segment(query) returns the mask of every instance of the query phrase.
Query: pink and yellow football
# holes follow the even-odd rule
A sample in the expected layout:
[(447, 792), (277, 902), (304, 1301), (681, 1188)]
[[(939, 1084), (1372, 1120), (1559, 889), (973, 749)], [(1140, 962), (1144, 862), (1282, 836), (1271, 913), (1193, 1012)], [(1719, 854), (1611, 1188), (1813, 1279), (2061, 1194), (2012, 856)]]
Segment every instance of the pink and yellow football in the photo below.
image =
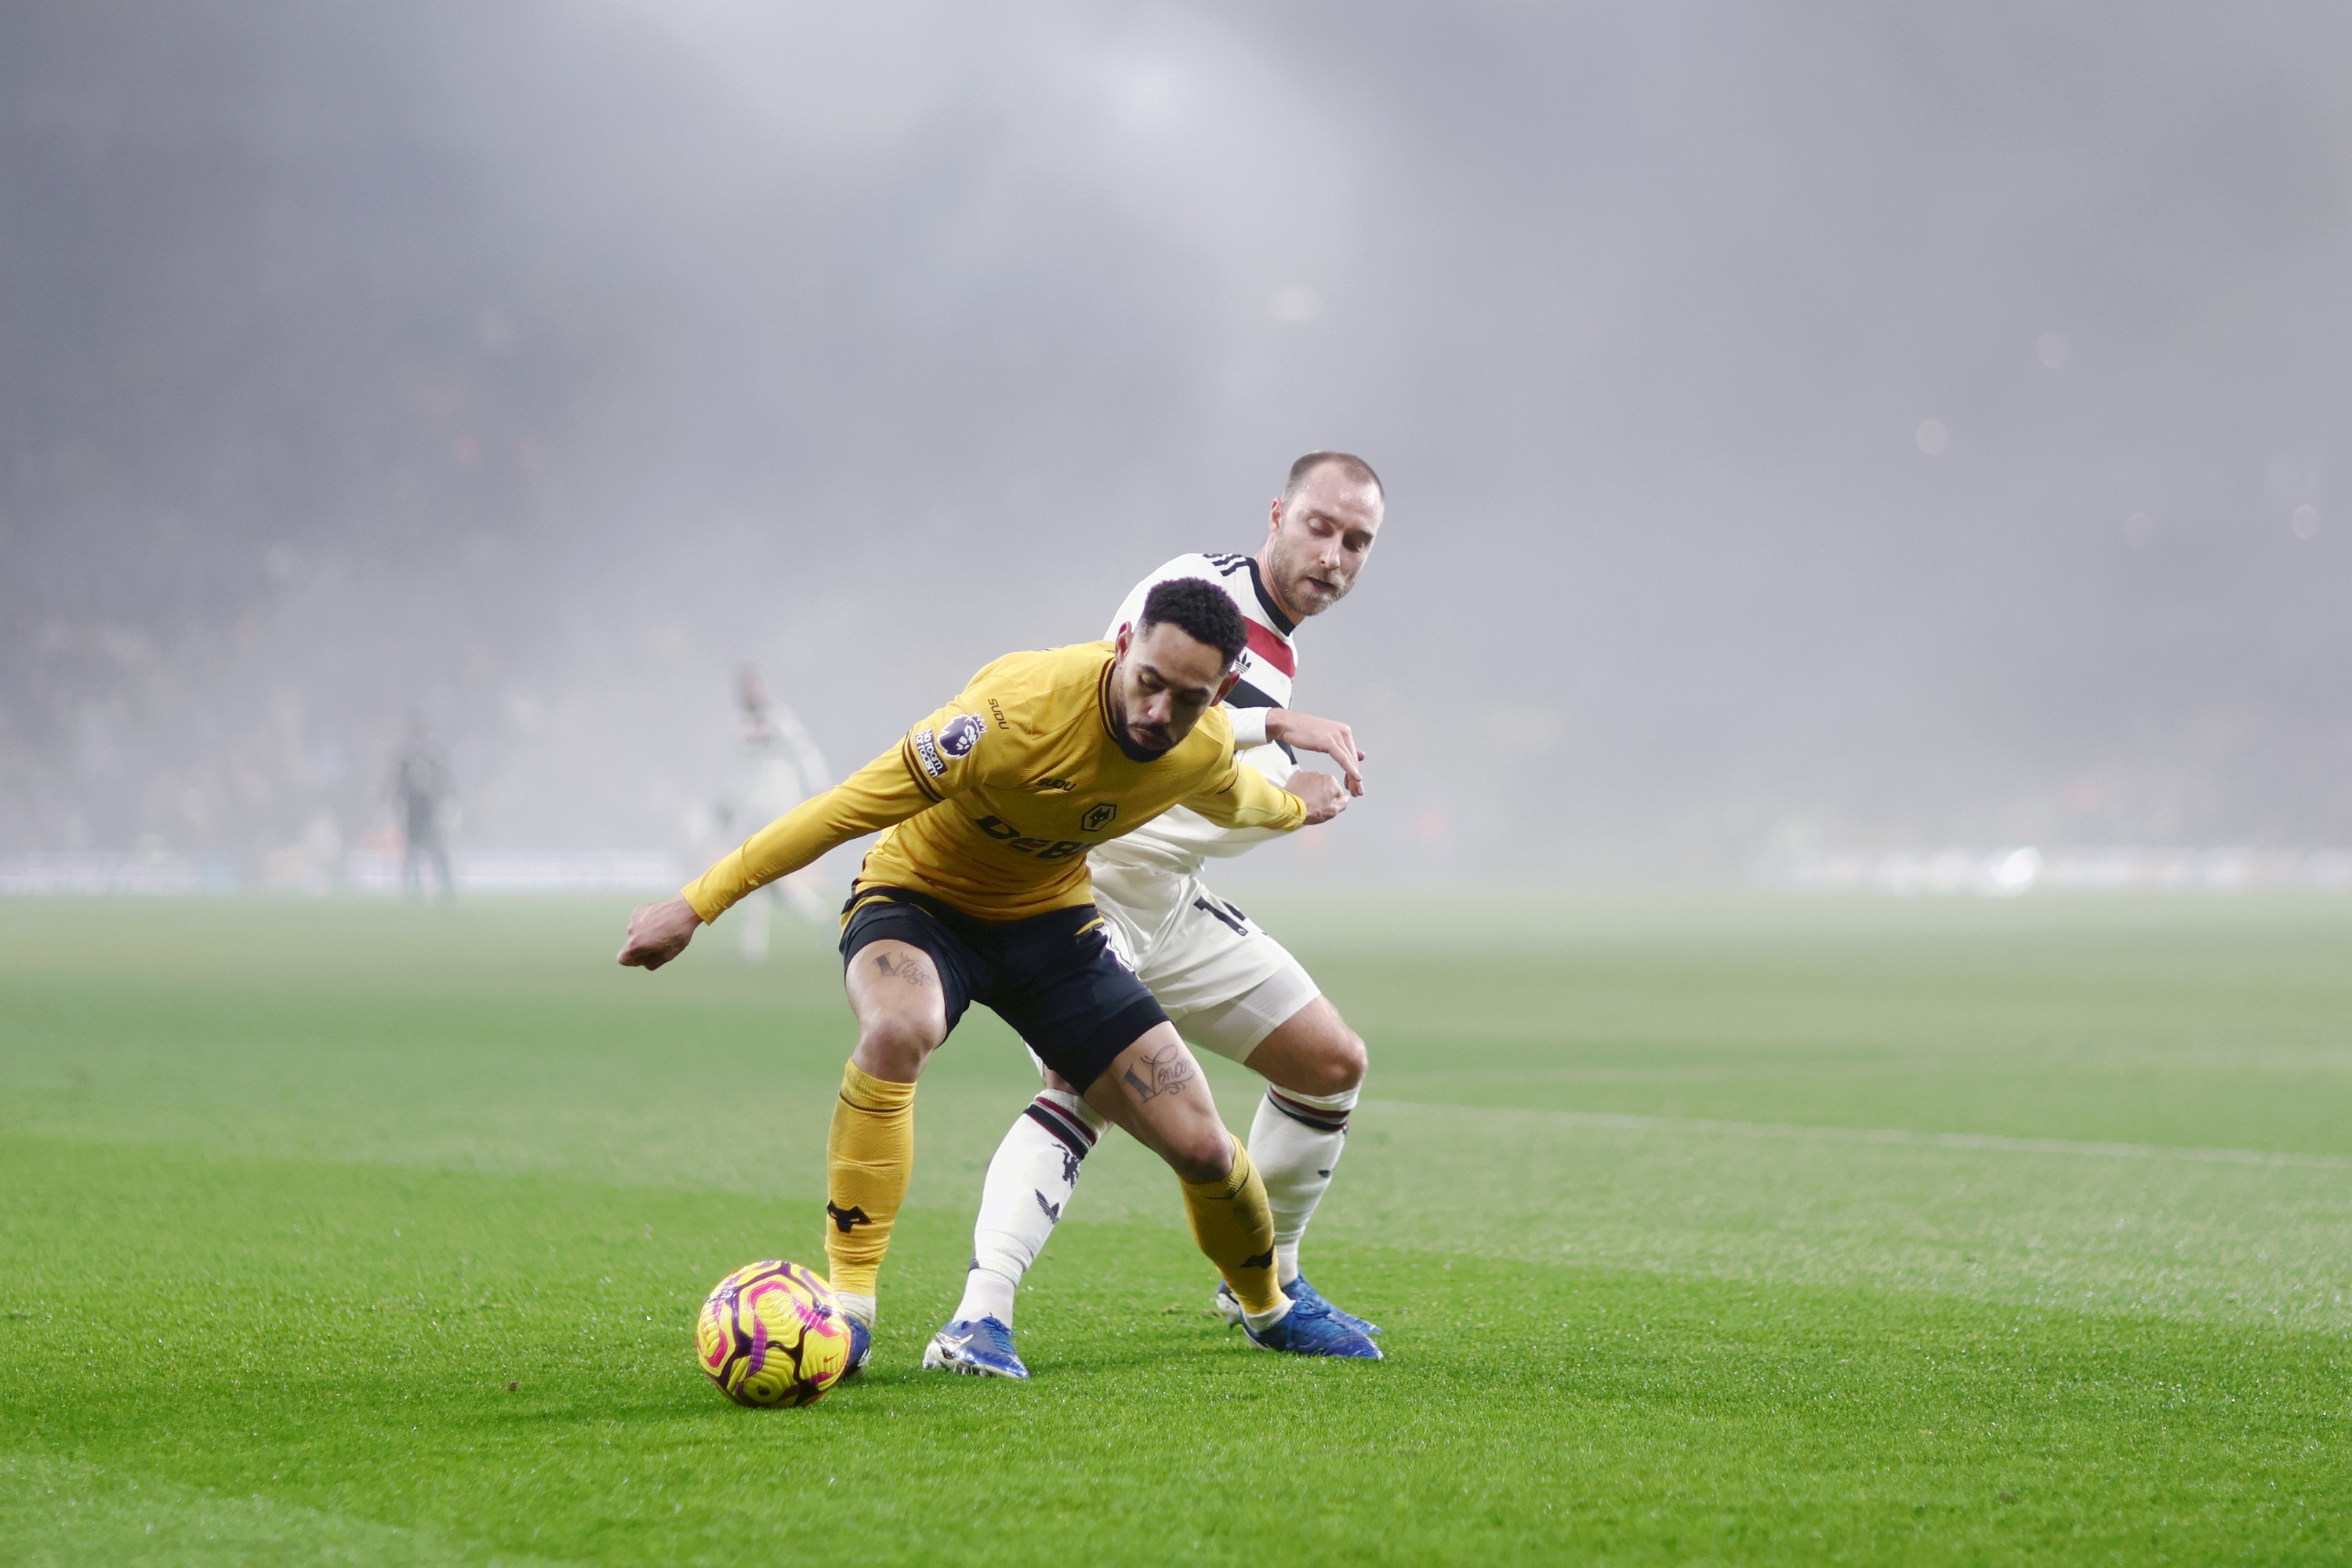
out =
[(795, 1263), (770, 1260), (747, 1265), (723, 1279), (707, 1299), (698, 1321), (698, 1355), (702, 1368), (725, 1395), (747, 1406), (802, 1406), (814, 1403), (837, 1383), (850, 1365), (851, 1325), (825, 1280)]

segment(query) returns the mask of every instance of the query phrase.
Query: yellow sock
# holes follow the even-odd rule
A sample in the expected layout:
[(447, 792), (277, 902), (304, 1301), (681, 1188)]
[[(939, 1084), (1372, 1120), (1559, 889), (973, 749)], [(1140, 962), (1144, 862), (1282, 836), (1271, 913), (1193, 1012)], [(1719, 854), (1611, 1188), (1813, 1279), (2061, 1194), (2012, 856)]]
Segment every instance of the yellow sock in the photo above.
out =
[(827, 1143), (828, 1191), (824, 1240), (832, 1285), (837, 1292), (872, 1299), (895, 1217), (908, 1190), (913, 1158), (913, 1104), (917, 1085), (876, 1079), (851, 1063), (846, 1064)]
[(1274, 1250), (1274, 1221), (1265, 1184), (1244, 1148), (1236, 1141), (1234, 1147), (1234, 1168), (1224, 1180), (1202, 1184), (1181, 1184), (1188, 1217), (1198, 1246), (1216, 1267), (1247, 1311), (1255, 1315), (1273, 1311), (1286, 1301), (1276, 1278)]

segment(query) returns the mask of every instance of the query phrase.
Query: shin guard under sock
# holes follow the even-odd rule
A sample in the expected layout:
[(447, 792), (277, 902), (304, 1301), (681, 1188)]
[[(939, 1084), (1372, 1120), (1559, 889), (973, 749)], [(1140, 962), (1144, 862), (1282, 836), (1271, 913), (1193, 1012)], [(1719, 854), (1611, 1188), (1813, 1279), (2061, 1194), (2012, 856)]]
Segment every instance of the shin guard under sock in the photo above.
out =
[(887, 1248), (890, 1231), (908, 1188), (913, 1158), (913, 1104), (917, 1085), (876, 1079), (851, 1063), (846, 1064), (827, 1142), (827, 1225), (824, 1236), (831, 1285), (855, 1317), (862, 1304), (870, 1325), (878, 1270)]
[(1233, 1168), (1225, 1178), (1206, 1184), (1181, 1183), (1188, 1219), (1200, 1249), (1217, 1268), (1257, 1328), (1277, 1321), (1290, 1304), (1278, 1285), (1275, 1268), (1273, 1220), (1264, 1183), (1247, 1152), (1236, 1141), (1233, 1149)]
[(1327, 1096), (1308, 1095), (1269, 1086), (1255, 1114), (1248, 1145), (1268, 1193), (1274, 1221), (1278, 1279), (1286, 1287), (1299, 1275), (1298, 1252), (1302, 1235), (1328, 1185), (1344, 1148), (1349, 1118), (1360, 1094), (1355, 1089)]
[(1086, 1154), (1092, 1149), (1105, 1123), (1102, 1118), (1075, 1094), (1049, 1089), (1042, 1090), (1006, 1132), (986, 1173), (964, 1294), (952, 1317), (957, 1321), (992, 1317), (1012, 1328), (1017, 1288), (1052, 1234), (1075, 1190)]

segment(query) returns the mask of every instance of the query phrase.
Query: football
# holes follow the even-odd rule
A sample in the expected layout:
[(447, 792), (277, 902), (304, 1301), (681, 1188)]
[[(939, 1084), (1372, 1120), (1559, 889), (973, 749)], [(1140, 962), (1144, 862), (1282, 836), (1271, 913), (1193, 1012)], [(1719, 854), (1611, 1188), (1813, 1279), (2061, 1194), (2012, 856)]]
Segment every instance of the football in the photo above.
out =
[(827, 1282), (813, 1272), (792, 1262), (770, 1260), (747, 1265), (725, 1277), (706, 1299), (698, 1321), (697, 1348), (700, 1367), (726, 1396), (747, 1407), (806, 1406), (823, 1396), (850, 1367), (852, 1330)]

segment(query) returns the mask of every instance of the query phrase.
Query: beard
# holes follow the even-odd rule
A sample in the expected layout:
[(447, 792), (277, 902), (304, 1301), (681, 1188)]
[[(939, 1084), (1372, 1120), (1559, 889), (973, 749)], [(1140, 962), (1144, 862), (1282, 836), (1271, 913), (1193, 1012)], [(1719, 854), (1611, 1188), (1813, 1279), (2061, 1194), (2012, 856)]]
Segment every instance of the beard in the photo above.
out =
[(1277, 560), (1273, 574), (1275, 587), (1279, 598), (1301, 619), (1321, 613), (1346, 596), (1352, 585), (1352, 580), (1332, 579), (1332, 586), (1327, 589), (1309, 580), (1310, 573)]
[(1173, 742), (1153, 745), (1139, 743), (1129, 721), (1126, 703), (1115, 688), (1111, 693), (1111, 731), (1114, 741), (1123, 754), (1131, 761), (1141, 763), (1155, 762), (1165, 756), (1173, 746)]

